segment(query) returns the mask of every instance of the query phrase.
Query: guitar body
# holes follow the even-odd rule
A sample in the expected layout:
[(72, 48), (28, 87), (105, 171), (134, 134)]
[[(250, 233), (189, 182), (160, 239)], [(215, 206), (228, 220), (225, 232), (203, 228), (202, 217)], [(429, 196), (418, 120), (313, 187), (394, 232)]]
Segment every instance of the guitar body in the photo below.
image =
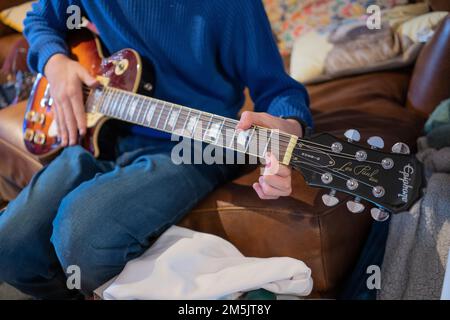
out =
[[(108, 57), (104, 57), (100, 40), (87, 30), (83, 30), (72, 34), (68, 40), (71, 58), (77, 61), (90, 72), (92, 76), (97, 77), (102, 85), (116, 88), (132, 92), (137, 92), (140, 84), (142, 71), (142, 62), (138, 53), (131, 49), (124, 49)], [(41, 158), (47, 158), (58, 152), (60, 149), (55, 118), (53, 110), (54, 103), (50, 96), (48, 80), (40, 73), (35, 83), (27, 107), (23, 129), (25, 145), (31, 153)], [(107, 122), (108, 118), (98, 113), (87, 113), (87, 120), (88, 131), (79, 143), (97, 157), (101, 154), (98, 138), (103, 125)]]

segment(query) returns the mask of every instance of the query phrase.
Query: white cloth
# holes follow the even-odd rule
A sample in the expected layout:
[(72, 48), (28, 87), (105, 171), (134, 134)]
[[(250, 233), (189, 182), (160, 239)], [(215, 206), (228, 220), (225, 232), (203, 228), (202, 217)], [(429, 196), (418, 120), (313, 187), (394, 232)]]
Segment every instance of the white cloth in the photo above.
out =
[(279, 294), (306, 296), (310, 294), (313, 284), (311, 276), (311, 270), (301, 261), (289, 257), (266, 258), (252, 258), (244, 257), (231, 243), (217, 236), (198, 232), (175, 226), (169, 229), (140, 257), (129, 262), (121, 273), (107, 288), (103, 293), (103, 298), (107, 300), (116, 299), (122, 300), (181, 299), (193, 300), (198, 299), (226, 299), (237, 296), (236, 294), (261, 288)]

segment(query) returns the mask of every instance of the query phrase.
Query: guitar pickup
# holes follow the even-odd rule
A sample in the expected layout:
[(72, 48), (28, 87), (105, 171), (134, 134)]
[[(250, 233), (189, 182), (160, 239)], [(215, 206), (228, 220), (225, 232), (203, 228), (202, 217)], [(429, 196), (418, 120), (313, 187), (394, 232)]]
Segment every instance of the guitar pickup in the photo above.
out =
[(26, 129), (24, 135), (24, 139), (27, 141), (32, 142), (34, 138), (35, 134), (34, 130), (30, 129)]

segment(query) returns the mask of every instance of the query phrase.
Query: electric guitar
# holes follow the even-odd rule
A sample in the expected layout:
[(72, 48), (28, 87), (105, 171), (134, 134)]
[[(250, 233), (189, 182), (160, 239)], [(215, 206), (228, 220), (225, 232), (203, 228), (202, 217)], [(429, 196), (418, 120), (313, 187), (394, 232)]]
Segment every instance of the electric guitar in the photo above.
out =
[[(101, 44), (95, 36), (88, 32), (77, 32), (74, 37), (69, 38), (68, 44), (72, 58), (80, 62), (102, 84), (96, 88), (84, 88), (88, 128), (88, 133), (81, 141), (81, 145), (98, 157), (102, 151), (98, 141), (100, 130), (108, 119), (117, 119), (219, 146), (263, 159), (268, 151), (277, 155), (281, 163), (300, 171), (308, 185), (329, 189), (330, 193), (321, 195), (324, 204), (331, 207), (338, 204), (337, 191), (353, 195), (355, 199), (346, 203), (348, 209), (354, 213), (364, 212), (365, 207), (361, 199), (370, 202), (373, 206), (370, 211), (373, 218), (379, 221), (385, 221), (391, 213), (397, 213), (406, 210), (419, 198), (422, 181), (422, 167), (414, 156), (410, 156), (408, 146), (402, 143), (395, 144), (392, 148), (392, 154), (382, 151), (384, 144), (380, 137), (373, 137), (368, 140), (370, 147), (366, 147), (355, 144), (361, 139), (357, 130), (350, 130), (345, 133), (346, 139), (341, 139), (325, 133), (303, 138), (256, 126), (246, 131), (235, 130), (238, 121), (150, 97), (153, 90), (153, 83), (142, 78), (142, 62), (138, 53), (131, 49), (124, 49), (108, 57), (103, 56)], [(57, 135), (57, 128), (53, 112), (54, 102), (49, 92), (49, 84), (43, 75), (38, 75), (28, 104), (23, 126), (24, 140), (27, 150), (38, 157), (47, 157), (61, 149)]]

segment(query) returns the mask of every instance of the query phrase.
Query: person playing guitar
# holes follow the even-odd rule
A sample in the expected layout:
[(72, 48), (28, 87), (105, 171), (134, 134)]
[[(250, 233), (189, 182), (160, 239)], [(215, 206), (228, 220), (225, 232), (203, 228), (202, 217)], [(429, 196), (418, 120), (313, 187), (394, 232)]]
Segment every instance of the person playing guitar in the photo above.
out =
[[(214, 188), (236, 177), (240, 171), (240, 166), (214, 164), (176, 165), (171, 160), (172, 141), (152, 130), (132, 125), (123, 125), (119, 132), (113, 160), (98, 159), (77, 144), (88, 131), (83, 94), (84, 87), (95, 88), (100, 81), (77, 61), (71, 59), (66, 41), (69, 30), (70, 6), (74, 6), (94, 24), (106, 49), (111, 53), (126, 48), (132, 48), (153, 65), (155, 81), (154, 96), (159, 99), (193, 107), (225, 117), (236, 118), (244, 100), (243, 91), (248, 86), (255, 105), (255, 112), (244, 111), (236, 128), (246, 130), (256, 125), (301, 137), (305, 127), (312, 125), (308, 96), (304, 87), (286, 74), (261, 1), (135, 0), (41, 0), (35, 4), (25, 20), (25, 35), (30, 44), (29, 63), (33, 70), (42, 73), (48, 80), (60, 145), (66, 149), (34, 177), (30, 183), (0, 216), (0, 279), (35, 297), (42, 298), (74, 298), (78, 293), (67, 288), (65, 271), (71, 266), (78, 266), (82, 271), (81, 292), (86, 295), (119, 273), (128, 261), (141, 255), (158, 235), (177, 222)], [(275, 199), (291, 194), (291, 168), (280, 164), (276, 156), (268, 155), (265, 172), (253, 186), (260, 199)]]

